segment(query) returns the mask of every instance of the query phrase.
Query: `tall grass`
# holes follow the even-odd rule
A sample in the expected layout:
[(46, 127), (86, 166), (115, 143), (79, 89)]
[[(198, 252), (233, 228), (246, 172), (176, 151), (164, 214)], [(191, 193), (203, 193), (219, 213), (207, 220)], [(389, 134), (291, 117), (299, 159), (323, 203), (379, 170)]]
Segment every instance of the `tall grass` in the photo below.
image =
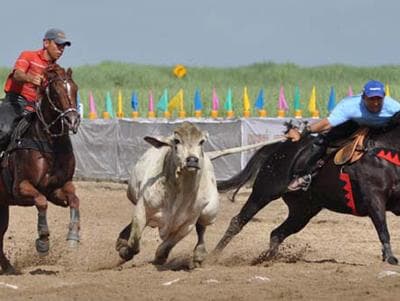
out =
[[(317, 97), (317, 106), (322, 116), (327, 115), (327, 105), (331, 85), (335, 88), (338, 101), (347, 95), (350, 85), (355, 93), (359, 93), (367, 80), (376, 79), (389, 84), (391, 94), (395, 99), (400, 93), (397, 81), (400, 77), (400, 66), (359, 67), (343, 65), (331, 65), (316, 67), (302, 67), (292, 64), (259, 63), (247, 66), (231, 68), (187, 67), (188, 74), (180, 80), (173, 76), (172, 71), (173, 66), (165, 67), (123, 63), (107, 61), (96, 65), (87, 65), (74, 68), (74, 79), (78, 83), (80, 94), (86, 113), (88, 112), (88, 99), (89, 91), (93, 92), (99, 116), (105, 108), (104, 101), (107, 91), (111, 92), (115, 111), (117, 103), (117, 93), (121, 89), (124, 102), (124, 113), (129, 116), (131, 111), (130, 102), (132, 91), (137, 92), (139, 97), (139, 111), (143, 117), (147, 115), (148, 91), (153, 90), (155, 104), (157, 103), (164, 90), (168, 89), (169, 97), (173, 96), (181, 87), (184, 91), (185, 108), (188, 116), (193, 116), (193, 98), (196, 88), (201, 91), (204, 115), (209, 115), (211, 108), (212, 90), (214, 86), (219, 96), (221, 115), (223, 114), (223, 104), (228, 88), (232, 88), (233, 96), (233, 107), (237, 115), (241, 115), (243, 88), (247, 86), (249, 95), (253, 105), (260, 89), (264, 89), (265, 103), (269, 116), (276, 116), (279, 90), (280, 86), (283, 85), (290, 110), (287, 116), (293, 116), (293, 104), (294, 90), (297, 85), (300, 89), (303, 116), (309, 116), (307, 109), (312, 86), (316, 85)], [(9, 70), (5, 68), (0, 68), (0, 84), (4, 84), (5, 79)]]

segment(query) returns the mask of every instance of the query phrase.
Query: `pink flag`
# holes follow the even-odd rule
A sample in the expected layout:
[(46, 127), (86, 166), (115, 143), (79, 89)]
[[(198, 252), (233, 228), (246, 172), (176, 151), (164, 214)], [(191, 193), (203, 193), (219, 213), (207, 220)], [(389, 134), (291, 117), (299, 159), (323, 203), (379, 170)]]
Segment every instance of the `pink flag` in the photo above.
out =
[(288, 110), (289, 108), (285, 98), (284, 91), (283, 85), (282, 87), (281, 85), (279, 96), (278, 109), (281, 110)]
[(348, 91), (348, 96), (353, 96), (353, 93), (352, 88), (350, 85)]
[(96, 113), (97, 115), (95, 101), (93, 95), (91, 91), (89, 93), (89, 112)]
[(154, 103), (153, 94), (151, 90), (149, 92), (149, 97), (148, 110), (149, 112), (153, 112), (154, 110)]
[(215, 88), (213, 88), (212, 95), (212, 110), (217, 111), (219, 107), (219, 101)]

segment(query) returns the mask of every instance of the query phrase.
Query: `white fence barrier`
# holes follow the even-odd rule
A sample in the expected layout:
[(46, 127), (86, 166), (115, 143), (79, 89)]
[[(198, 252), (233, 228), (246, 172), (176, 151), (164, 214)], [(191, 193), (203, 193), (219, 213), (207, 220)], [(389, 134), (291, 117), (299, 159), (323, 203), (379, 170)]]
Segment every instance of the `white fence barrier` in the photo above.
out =
[[(75, 177), (89, 179), (120, 181), (128, 180), (131, 168), (150, 145), (143, 140), (144, 135), (169, 135), (176, 126), (186, 120), (194, 123), (202, 129), (209, 132), (209, 140), (205, 145), (206, 151), (210, 151), (246, 145), (273, 139), (282, 134), (285, 128), (283, 124), (289, 118), (252, 118), (227, 120), (199, 119), (190, 118), (183, 120), (171, 120), (157, 119), (153, 120), (139, 119), (83, 120), (77, 134), (71, 137), (77, 162)], [(228, 178), (240, 171), (250, 157), (253, 152), (247, 152), (240, 154), (234, 154), (219, 158), (213, 161), (217, 179), (223, 179)]]

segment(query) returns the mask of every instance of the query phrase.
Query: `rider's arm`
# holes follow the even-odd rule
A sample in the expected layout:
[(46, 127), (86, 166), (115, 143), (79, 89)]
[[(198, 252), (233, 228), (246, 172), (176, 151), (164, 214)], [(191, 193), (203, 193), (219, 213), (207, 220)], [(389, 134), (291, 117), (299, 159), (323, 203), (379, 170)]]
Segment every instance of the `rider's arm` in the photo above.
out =
[(13, 74), (14, 79), (20, 82), (27, 83), (31, 83), (37, 86), (39, 86), (41, 85), (42, 77), (39, 75), (34, 75), (30, 74), (18, 69), (16, 69)]
[(328, 120), (329, 119), (325, 118), (321, 120), (312, 124), (308, 125), (302, 133), (301, 134), (297, 128), (293, 128), (289, 130), (289, 131), (286, 135), (287, 138), (292, 140), (294, 142), (298, 141), (301, 139), (302, 135), (304, 135), (312, 133), (321, 133), (329, 130), (333, 127), (332, 126)]
[(310, 133), (321, 133), (329, 130), (333, 127), (332, 126), (327, 118), (324, 118), (324, 119), (309, 125), (307, 129)]

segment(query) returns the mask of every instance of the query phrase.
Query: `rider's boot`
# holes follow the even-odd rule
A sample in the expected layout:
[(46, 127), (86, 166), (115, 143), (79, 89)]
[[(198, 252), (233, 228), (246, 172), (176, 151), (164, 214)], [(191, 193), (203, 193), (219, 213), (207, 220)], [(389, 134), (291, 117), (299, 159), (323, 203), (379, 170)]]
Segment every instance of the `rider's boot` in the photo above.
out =
[(323, 136), (316, 138), (316, 140), (313, 144), (311, 148), (311, 154), (309, 155), (309, 159), (306, 165), (302, 174), (300, 175), (296, 175), (289, 184), (287, 188), (290, 191), (296, 191), (301, 189), (307, 191), (312, 181), (312, 178), (315, 173), (321, 166), (321, 157), (326, 153), (327, 144)]

